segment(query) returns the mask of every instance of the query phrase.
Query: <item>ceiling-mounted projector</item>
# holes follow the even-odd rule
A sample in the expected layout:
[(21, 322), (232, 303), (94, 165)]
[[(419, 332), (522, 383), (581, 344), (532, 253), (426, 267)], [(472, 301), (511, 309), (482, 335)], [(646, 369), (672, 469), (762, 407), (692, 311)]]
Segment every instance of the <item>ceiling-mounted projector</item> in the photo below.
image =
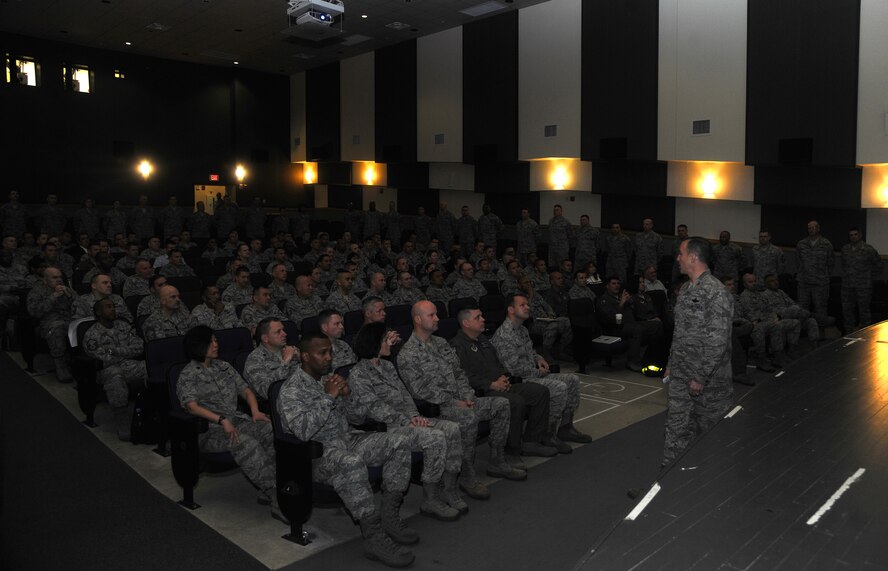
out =
[(340, 0), (289, 0), (287, 12), (289, 20), (291, 25), (329, 26), (334, 22), (336, 18), (344, 13), (344, 3)]

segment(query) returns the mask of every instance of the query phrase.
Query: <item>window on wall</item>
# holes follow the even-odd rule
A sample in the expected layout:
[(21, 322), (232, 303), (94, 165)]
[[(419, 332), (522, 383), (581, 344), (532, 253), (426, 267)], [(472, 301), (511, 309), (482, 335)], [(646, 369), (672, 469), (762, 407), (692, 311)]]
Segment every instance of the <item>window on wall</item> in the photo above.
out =
[(63, 76), (65, 87), (68, 90), (83, 93), (91, 93), (93, 85), (93, 73), (87, 66), (72, 65), (63, 67)]
[(16, 84), (35, 87), (40, 85), (40, 67), (34, 58), (23, 56), (15, 56), (10, 54), (6, 54), (6, 82), (12, 84)]

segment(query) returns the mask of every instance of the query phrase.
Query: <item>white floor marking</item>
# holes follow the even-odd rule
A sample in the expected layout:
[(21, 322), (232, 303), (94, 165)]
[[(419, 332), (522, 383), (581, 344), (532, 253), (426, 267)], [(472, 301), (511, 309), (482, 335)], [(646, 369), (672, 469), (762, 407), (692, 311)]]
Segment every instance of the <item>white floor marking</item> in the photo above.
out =
[(854, 483), (860, 479), (860, 478), (865, 472), (865, 468), (859, 468), (853, 475), (849, 477), (817, 511), (817, 512), (806, 521), (807, 525), (815, 525), (823, 515), (832, 508), (832, 507), (836, 502), (850, 487)]
[(743, 407), (739, 405), (736, 405), (730, 412), (726, 414), (725, 418), (731, 418), (740, 411)]
[(642, 499), (625, 518), (627, 521), (634, 521), (654, 498), (661, 488), (659, 484), (655, 482)]

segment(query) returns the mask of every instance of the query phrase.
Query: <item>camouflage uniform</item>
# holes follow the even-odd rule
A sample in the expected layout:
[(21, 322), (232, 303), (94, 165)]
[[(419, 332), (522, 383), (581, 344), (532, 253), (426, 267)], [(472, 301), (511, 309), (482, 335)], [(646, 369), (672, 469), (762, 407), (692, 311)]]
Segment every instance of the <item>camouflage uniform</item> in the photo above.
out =
[(712, 251), (714, 263), (714, 275), (720, 279), (727, 277), (737, 279), (739, 275), (740, 265), (743, 260), (743, 255), (742, 248), (733, 242), (726, 244), (718, 243), (712, 246)]
[(167, 277), (197, 277), (195, 272), (191, 267), (184, 263), (177, 265), (168, 262), (166, 265), (162, 266), (158, 272), (158, 274)]
[(828, 306), (830, 275), (834, 260), (834, 250), (830, 241), (822, 236), (813, 241), (806, 237), (798, 242), (797, 246), (798, 266), (797, 276), (798, 286), (798, 305), (803, 309), (810, 309), (812, 302), (814, 307), (813, 313), (818, 316), (824, 317), (828, 315)]
[(479, 217), (477, 226), (479, 239), (483, 241), (485, 245), (494, 247), (494, 252), (497, 253), (497, 246), (498, 236), (502, 233), (504, 225), (501, 219), (495, 214), (491, 212), (483, 215)]
[(619, 278), (623, 283), (627, 283), (629, 265), (630, 259), (633, 253), (634, 245), (631, 239), (626, 235), (622, 233), (616, 234), (610, 233), (606, 235), (605, 243), (607, 250), (606, 266), (604, 274), (608, 277), (615, 276)]
[(575, 284), (570, 288), (568, 294), (570, 299), (581, 299), (585, 298), (593, 301), (597, 298), (594, 293), (588, 286), (582, 286)]
[(129, 225), (132, 232), (136, 234), (138, 240), (144, 243), (146, 241), (154, 235), (155, 228), (154, 225), (154, 216), (151, 208), (136, 206), (129, 212)]
[(520, 220), (516, 223), (517, 243), (517, 254), (522, 264), (527, 262), (527, 254), (537, 251), (537, 243), (540, 238), (540, 231), (538, 223), (534, 220), (529, 218)]
[(566, 347), (572, 343), (573, 339), (570, 323), (568, 317), (558, 317), (554, 309), (537, 291), (529, 300), (531, 315), (534, 319), (531, 327), (532, 333), (542, 336), (544, 349), (551, 350), (560, 339), (561, 346)]
[(0, 206), (0, 219), (3, 235), (12, 235), (21, 238), (26, 230), (28, 214), (27, 207), (17, 202), (11, 202)]
[(765, 277), (772, 275), (779, 275), (783, 270), (785, 263), (785, 257), (782, 249), (770, 243), (764, 246), (757, 244), (751, 250), (751, 265), (758, 282), (762, 283)]
[(128, 276), (123, 285), (123, 297), (126, 298), (138, 295), (150, 295), (150, 291), (149, 281), (137, 275), (131, 275), (133, 276)]
[(770, 341), (771, 350), (776, 353), (782, 352), (787, 342), (792, 346), (798, 343), (800, 332), (800, 322), (795, 319), (779, 319), (769, 302), (763, 291), (747, 289), (740, 295), (741, 315), (753, 323), (753, 329), (751, 336), (753, 343), (753, 350), (760, 357), (764, 357), (767, 353), (766, 339)]
[(449, 254), (451, 247), (454, 243), (456, 231), (456, 220), (453, 214), (448, 210), (439, 212), (435, 220), (435, 229), (436, 235), (439, 241), (440, 249)]
[[(427, 247), (431, 240), (432, 235), (437, 226), (435, 221), (430, 217), (426, 215), (418, 216), (414, 221), (414, 228), (417, 238), (417, 246), (424, 250)], [(389, 227), (389, 231), (387, 235), (392, 241), (392, 246), (395, 247), (395, 238), (392, 234), (391, 227)]]
[(597, 263), (597, 255), (600, 244), (600, 230), (590, 225), (586, 226), (580, 225), (576, 231), (575, 269), (580, 270), (584, 270), (589, 261)]
[(297, 296), (290, 298), (285, 305), (285, 312), (289, 319), (295, 323), (299, 327), (301, 327), (302, 321), (307, 318), (317, 316), (325, 307), (323, 300), (316, 294), (308, 298), (304, 298)]
[(181, 405), (187, 410), (187, 403), (193, 402), (215, 413), (225, 416), (237, 428), (238, 438), (233, 445), (221, 425), (208, 422), (208, 430), (198, 436), (200, 449), (206, 452), (230, 452), (249, 480), (262, 490), (268, 490), (276, 486), (275, 465), (275, 453), (273, 443), (273, 430), (270, 422), (253, 421), (251, 417), (237, 410), (237, 399), (248, 387), (236, 370), (227, 362), (215, 358), (207, 368), (195, 361), (189, 362), (182, 370), (177, 381), (176, 392)]
[(149, 341), (183, 335), (195, 324), (191, 316), (184, 304), (175, 312), (168, 316), (164, 314), (163, 310), (159, 308), (153, 312), (149, 316), (142, 325), (142, 330), (145, 341)]
[(550, 373), (543, 376), (536, 363), (543, 358), (535, 352), (527, 328), (507, 318), (499, 327), (491, 340), (500, 360), (511, 375), (520, 377), (526, 382), (538, 383), (548, 388), (550, 395), (550, 412), (549, 427), (553, 430), (572, 423), (574, 414), (580, 403), (579, 378), (573, 373)]
[(478, 223), (472, 216), (466, 215), (459, 218), (456, 222), (456, 230), (458, 241), (465, 256), (470, 256), (473, 251), (475, 242), (478, 238)]
[(386, 305), (412, 305), (418, 301), (427, 300), (426, 295), (423, 294), (422, 291), (415, 287), (407, 288), (399, 287), (392, 295), (389, 301), (386, 302)]
[(574, 236), (574, 229), (570, 222), (562, 216), (551, 218), (549, 222), (548, 247), (548, 264), (551, 268), (560, 266), (562, 260), (568, 258), (569, 253), (570, 243)]
[(189, 222), (189, 227), (192, 237), (196, 239), (207, 239), (211, 237), (211, 232), (212, 216), (205, 212), (195, 211), (190, 215)]
[(216, 206), (214, 213), (214, 219), (216, 223), (217, 235), (220, 240), (227, 240), (229, 233), (238, 225), (240, 216), (239, 209), (235, 204), (227, 205), (223, 202)]
[(64, 357), (67, 349), (67, 332), (68, 324), (72, 318), (72, 305), (77, 295), (72, 289), (65, 287), (65, 294), (58, 295), (44, 284), (40, 283), (30, 290), (27, 299), (27, 310), (30, 316), (39, 320), (38, 332), (46, 341), (49, 347), (51, 356), (56, 359)]
[[(441, 409), (440, 418), (457, 423), (461, 433), (463, 454), (461, 476), (470, 482), (475, 479), (474, 456), (479, 420), (490, 420), (490, 435), (488, 439), (491, 450), (503, 450), (509, 432), (510, 420), (509, 402), (505, 399), (490, 397), (476, 398), (455, 352), (444, 339), (433, 335), (426, 343), (413, 334), (404, 345), (397, 357), (398, 368), (402, 378), (413, 396), (439, 405)], [(461, 400), (474, 402), (474, 408), (463, 408), (456, 404)]]
[(158, 213), (157, 217), (162, 229), (162, 239), (180, 235), (183, 229), (185, 216), (183, 210), (177, 206), (167, 206)]
[(362, 306), (361, 301), (355, 294), (350, 292), (346, 294), (339, 287), (335, 287), (325, 301), (325, 307), (337, 310), (343, 315), (350, 311), (360, 310)]
[(467, 280), (461, 277), (455, 281), (452, 287), (452, 293), (453, 299), (466, 298), (470, 297), (475, 299), (476, 302), (480, 300), (480, 297), (487, 295), (486, 289), (480, 281), (474, 278), (471, 280)]
[(762, 292), (767, 304), (768, 308), (783, 320), (791, 319), (799, 321), (800, 325), (805, 327), (807, 336), (811, 342), (816, 341), (820, 339), (820, 333), (819, 326), (816, 320), (809, 311), (801, 309), (791, 297), (782, 290), (773, 290), (767, 289)]
[(131, 388), (137, 390), (145, 387), (147, 380), (146, 361), (134, 359), (144, 351), (144, 341), (135, 335), (132, 325), (119, 319), (114, 321), (112, 327), (108, 328), (97, 322), (85, 334), (83, 340), (84, 351), (91, 357), (102, 361), (102, 368), (98, 373), (97, 378), (103, 385), (109, 405), (114, 408), (119, 408), (127, 405)]
[(83, 284), (90, 284), (93, 277), (100, 274), (107, 275), (111, 278), (113, 286), (116, 288), (122, 288), (128, 276), (114, 266), (108, 271), (106, 271), (97, 267), (94, 267), (84, 274), (82, 281)]
[(872, 319), (870, 310), (872, 295), (873, 280), (878, 278), (882, 271), (882, 261), (877, 251), (870, 245), (861, 240), (856, 244), (845, 244), (842, 249), (841, 263), (843, 276), (841, 292), (845, 332), (869, 325)]
[(230, 304), (223, 304), (223, 309), (221, 313), (217, 315), (214, 309), (207, 306), (206, 303), (201, 303), (191, 311), (191, 315), (194, 325), (205, 325), (215, 330), (226, 329), (241, 327), (241, 322), (237, 317), (235, 310)]
[(311, 219), (309, 215), (305, 213), (298, 212), (293, 214), (292, 219), (292, 230), (295, 239), (300, 240), (304, 234), (310, 232), (310, 227)]
[(224, 291), (221, 298), (223, 302), (236, 306), (244, 304), (248, 304), (252, 302), (253, 288), (250, 284), (245, 288), (241, 288), (232, 282)]
[(437, 483), (445, 472), (458, 473), (462, 462), (463, 451), (459, 428), (454, 422), (441, 419), (430, 419), (430, 427), (416, 427), (410, 425), (412, 418), (420, 416), (415, 404), (391, 362), (380, 358), (378, 366), (368, 359), (362, 359), (350, 370), (349, 383), (352, 393), (352, 399), (360, 403), (367, 411), (367, 417), (387, 424), (387, 431), (408, 437), (410, 451), (423, 451), (423, 468), (421, 478), (424, 483)]
[(137, 318), (145, 315), (149, 315), (160, 308), (159, 296), (155, 294), (150, 294), (140, 300), (140, 301), (137, 307)]
[(529, 273), (529, 276), (535, 292), (541, 293), (550, 288), (551, 284), (548, 273), (542, 274), (534, 270)]
[(276, 353), (272, 351), (261, 342), (248, 356), (244, 365), (243, 378), (257, 396), (268, 400), (268, 388), (275, 382), (288, 379), (299, 367), (299, 360), (294, 356), (289, 363), (284, 363), (280, 352)]
[(333, 372), (340, 367), (356, 363), (358, 360), (353, 350), (344, 340), (338, 339), (331, 339), (332, 346), (331, 349), (333, 359), (331, 365)]
[[(667, 387), (668, 403), (663, 464), (668, 464), (681, 454), (695, 436), (714, 426), (733, 405), (733, 393), (731, 359), (731, 342), (733, 311), (733, 299), (721, 282), (705, 270), (692, 285), (689, 281), (682, 288), (675, 307), (675, 331), (668, 365), (670, 381)], [(695, 396), (689, 394), (689, 385), (692, 380), (704, 385), (702, 393)]]
[[(79, 296), (73, 303), (72, 308), (72, 319), (89, 318), (94, 317), (94, 304), (103, 298), (97, 297), (94, 293), (90, 293)], [(113, 301), (118, 319), (123, 320), (130, 324), (134, 323), (134, 319), (122, 297), (112, 293), (109, 297)]]
[(241, 317), (241, 322), (243, 326), (251, 330), (258, 325), (261, 320), (270, 317), (278, 319), (282, 321), (287, 319), (275, 303), (270, 303), (267, 309), (260, 308), (251, 303), (242, 310)]
[[(380, 211), (366, 211), (364, 214), (363, 239), (366, 240), (376, 233), (381, 235), (383, 220), (383, 215)], [(354, 236), (354, 239), (358, 240), (359, 236)]]
[(635, 250), (636, 254), (635, 265), (635, 273), (639, 275), (643, 274), (644, 269), (650, 266), (658, 269), (659, 260), (664, 250), (662, 238), (658, 233), (652, 231), (648, 232), (640, 232), (635, 235)]
[[(392, 248), (400, 248), (401, 244), (401, 236), (403, 231), (401, 214), (396, 211), (385, 213), (382, 222), (385, 228), (385, 237), (392, 241)], [(417, 241), (423, 245), (427, 244), (431, 233), (430, 228), (425, 236), (426, 242), (420, 242), (419, 228), (417, 226)]]
[(247, 237), (263, 239), (265, 238), (265, 224), (266, 216), (264, 208), (260, 206), (253, 206), (248, 209), (247, 210), (244, 221), (245, 230)]
[(443, 286), (429, 285), (426, 290), (425, 294), (428, 300), (434, 302), (441, 302), (446, 305), (449, 304), (450, 300), (454, 299), (451, 288), (445, 285)]
[(345, 230), (351, 233), (353, 239), (357, 240), (362, 234), (363, 219), (364, 217), (363, 211), (348, 211), (344, 217), (344, 224)]
[(273, 281), (269, 286), (271, 297), (273, 302), (276, 303), (283, 300), (288, 300), (297, 296), (296, 291), (293, 285), (285, 282), (281, 284)]
[(500, 289), (504, 298), (512, 294), (515, 294), (519, 292), (517, 278), (511, 275), (507, 275), (502, 281), (500, 285)]
[[(606, 334), (619, 336), (629, 344), (627, 355), (628, 363), (639, 364), (642, 358), (641, 348), (643, 343), (648, 342), (648, 356), (653, 358), (660, 345), (664, 333), (662, 322), (657, 320), (643, 321), (635, 321), (631, 306), (627, 303), (620, 307), (620, 298), (607, 291), (596, 299), (596, 312), (598, 320), (604, 327)], [(622, 314), (622, 324), (616, 324), (616, 314)]]
[(387, 492), (405, 492), (409, 484), (411, 457), (408, 437), (398, 433), (352, 431), (349, 424), (362, 424), (366, 416), (366, 409), (352, 397), (331, 397), (324, 392), (323, 385), (299, 368), (283, 385), (277, 403), (278, 412), (285, 428), (302, 441), (314, 440), (323, 443), (323, 456), (313, 461), (313, 480), (332, 486), (354, 518), (360, 521), (377, 513), (373, 497), (373, 491), (368, 480), (367, 466), (382, 466), (383, 490)]
[(40, 233), (45, 233), (51, 236), (59, 236), (63, 233), (67, 220), (64, 209), (57, 205), (54, 206), (47, 204), (40, 208), (37, 214), (40, 221)]

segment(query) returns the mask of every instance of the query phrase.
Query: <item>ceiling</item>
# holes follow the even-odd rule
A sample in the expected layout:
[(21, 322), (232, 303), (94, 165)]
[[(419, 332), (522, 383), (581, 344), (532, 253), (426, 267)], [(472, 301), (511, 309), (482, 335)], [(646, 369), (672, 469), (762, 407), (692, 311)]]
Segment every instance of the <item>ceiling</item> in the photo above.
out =
[[(434, 33), (512, 10), (540, 3), (545, 0), (343, 0), (346, 12), (331, 28), (342, 31), (325, 40), (315, 41), (294, 36), (288, 21), (286, 0), (0, 0), (0, 30), (22, 35), (148, 56), (220, 66), (238, 66), (266, 72), (290, 74), (417, 37)], [(486, 7), (495, 9), (478, 17), (459, 11)], [(395, 22), (403, 24), (399, 30), (388, 26)]]

